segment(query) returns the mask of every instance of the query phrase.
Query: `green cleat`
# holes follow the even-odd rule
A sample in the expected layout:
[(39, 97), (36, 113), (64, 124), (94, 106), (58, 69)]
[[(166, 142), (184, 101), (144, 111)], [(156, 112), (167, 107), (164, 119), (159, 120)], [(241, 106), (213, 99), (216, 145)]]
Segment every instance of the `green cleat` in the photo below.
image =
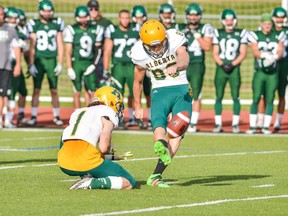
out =
[(156, 187), (167, 188), (171, 187), (169, 185), (162, 181), (162, 177), (161, 174), (152, 174), (148, 179), (146, 184), (149, 186)]
[(168, 148), (164, 146), (162, 142), (160, 141), (156, 141), (154, 145), (154, 151), (156, 155), (158, 155), (161, 160), (164, 164), (165, 165), (167, 165), (171, 163), (172, 159)]

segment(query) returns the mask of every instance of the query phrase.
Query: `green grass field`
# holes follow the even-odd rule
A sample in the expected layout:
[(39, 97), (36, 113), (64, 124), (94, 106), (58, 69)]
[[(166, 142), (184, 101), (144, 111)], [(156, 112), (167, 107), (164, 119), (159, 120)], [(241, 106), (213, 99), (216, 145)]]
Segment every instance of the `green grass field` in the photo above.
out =
[(149, 187), (145, 185), (147, 179), (152, 172), (157, 160), (153, 152), (152, 132), (146, 134), (117, 132), (113, 136), (113, 144), (117, 146), (118, 152), (133, 151), (133, 159), (118, 162), (133, 175), (137, 181), (139, 187), (133, 191), (86, 190), (71, 191), (67, 188), (79, 178), (67, 176), (61, 172), (56, 163), (59, 139), (62, 131), (52, 130), (32, 130), (28, 131), (12, 131), (4, 130), (0, 131), (0, 164), (1, 182), (0, 215), (62, 215), (183, 215), (287, 215), (288, 209), (288, 167), (288, 146), (287, 136), (247, 136), (243, 135), (238, 136), (226, 134), (214, 136), (206, 134), (186, 135), (176, 156), (163, 175), (164, 179), (170, 182), (171, 188), (166, 189)]

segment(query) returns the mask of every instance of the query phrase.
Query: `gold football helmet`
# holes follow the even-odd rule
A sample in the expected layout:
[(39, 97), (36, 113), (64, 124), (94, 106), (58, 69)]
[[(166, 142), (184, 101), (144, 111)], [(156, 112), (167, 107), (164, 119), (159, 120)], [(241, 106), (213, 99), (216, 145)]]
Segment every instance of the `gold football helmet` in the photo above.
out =
[(98, 101), (102, 104), (108, 106), (114, 110), (117, 114), (120, 120), (123, 116), (123, 112), (124, 108), (123, 97), (121, 93), (115, 88), (110, 86), (105, 86), (100, 88), (94, 93), (94, 96), (92, 100), (92, 102), (96, 102)]
[(159, 58), (163, 56), (163, 54), (167, 51), (168, 47), (168, 41), (166, 37), (166, 32), (164, 26), (157, 20), (148, 20), (143, 24), (139, 34), (144, 46), (144, 48), (147, 53), (155, 58)]

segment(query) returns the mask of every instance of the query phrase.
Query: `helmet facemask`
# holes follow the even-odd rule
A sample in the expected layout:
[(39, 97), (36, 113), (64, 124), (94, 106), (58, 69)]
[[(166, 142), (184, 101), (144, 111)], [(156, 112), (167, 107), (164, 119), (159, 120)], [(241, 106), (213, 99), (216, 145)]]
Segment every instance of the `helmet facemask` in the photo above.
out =
[(168, 49), (169, 45), (168, 40), (166, 37), (162, 42), (154, 42), (154, 45), (152, 42), (150, 45), (143, 43), (144, 51), (145, 49), (146, 53), (154, 58), (160, 58), (165, 54)]

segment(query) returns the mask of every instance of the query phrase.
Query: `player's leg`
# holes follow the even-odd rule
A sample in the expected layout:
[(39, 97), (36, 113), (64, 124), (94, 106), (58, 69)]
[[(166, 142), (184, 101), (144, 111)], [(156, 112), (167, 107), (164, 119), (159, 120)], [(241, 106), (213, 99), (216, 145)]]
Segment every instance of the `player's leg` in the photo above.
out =
[(240, 111), (241, 107), (240, 102), (240, 90), (241, 82), (240, 67), (236, 67), (233, 71), (229, 76), (229, 83), (231, 91), (231, 94), (233, 102), (233, 108), (232, 127), (232, 132), (235, 133), (239, 133), (240, 131), (239, 127), (240, 117)]
[(269, 129), (271, 123), (274, 105), (273, 104), (275, 96), (275, 92), (277, 88), (278, 84), (278, 73), (272, 73), (274, 74), (270, 74), (266, 75), (266, 80), (264, 90), (265, 88), (265, 94), (266, 108), (264, 122), (263, 126), (262, 133), (266, 134), (270, 134), (272, 133)]
[(260, 71), (255, 71), (257, 72), (254, 72), (252, 83), (252, 94), (253, 94), (251, 107), (250, 108), (250, 112), (249, 119), (250, 129), (245, 132), (248, 134), (252, 134), (256, 133), (257, 114), (258, 110), (258, 104), (260, 100), (264, 88), (265, 78), (264, 72)]
[(190, 74), (191, 72), (191, 78), (189, 82), (191, 87), (192, 87), (193, 92), (193, 96), (192, 113), (190, 125), (187, 131), (193, 133), (197, 131), (197, 126), (200, 114), (201, 106), (201, 94), (203, 82), (205, 71), (205, 64), (203, 63), (194, 63), (189, 65), (188, 70)]
[(18, 107), (18, 113), (17, 124), (25, 124), (27, 123), (27, 119), (25, 117), (25, 111), (26, 101), (26, 97), (28, 93), (26, 86), (25, 79), (25, 78), (22, 72), (20, 75), (20, 82), (18, 92), (19, 92)]
[(2, 69), (4, 70), (0, 70), (0, 89), (3, 91), (0, 91), (0, 130), (3, 127), (2, 122), (2, 118), (4, 105), (5, 103), (5, 99), (8, 95), (9, 89), (10, 89), (10, 85), (12, 73), (13, 72), (9, 71)]
[(278, 104), (276, 118), (274, 124), (274, 128), (275, 130), (279, 130), (281, 129), (281, 125), (285, 108), (285, 97), (286, 87), (288, 83), (287, 79), (288, 73), (288, 62), (286, 58), (279, 62), (280, 66), (279, 74), (278, 87), (278, 94), (279, 102)]
[(218, 133), (222, 131), (222, 101), (224, 94), (227, 81), (228, 81), (229, 75), (224, 72), (219, 66), (217, 66), (214, 80), (215, 92), (216, 98), (214, 106), (215, 115), (214, 120), (215, 118), (215, 127), (213, 130), (214, 133)]
[(60, 105), (58, 91), (58, 76), (56, 76), (54, 70), (57, 64), (56, 58), (52, 58), (50, 59), (45, 61), (45, 69), (47, 73), (48, 83), (49, 83), (50, 93), (52, 98), (53, 116), (53, 122), (57, 125), (59, 126), (64, 124), (62, 120), (60, 118)]
[(33, 89), (31, 106), (32, 106), (31, 114), (31, 118), (28, 122), (27, 120), (27, 125), (31, 126), (35, 126), (37, 123), (37, 119), (39, 102), (39, 98), (41, 90), (43, 78), (44, 78), (45, 70), (44, 65), (45, 59), (37, 58), (36, 58), (34, 62), (35, 66), (36, 67), (38, 72), (36, 76), (34, 77), (33, 78)]
[[(77, 109), (81, 107), (81, 101), (80, 101), (82, 86), (83, 86), (82, 83), (83, 74), (86, 69), (89, 65), (85, 64), (85, 62), (84, 60), (82, 65), (82, 61), (76, 60), (72, 62), (72, 67), (75, 72), (76, 76), (75, 80), (71, 80), (73, 84), (73, 98), (74, 108)], [(82, 66), (83, 65), (85, 66)]]

